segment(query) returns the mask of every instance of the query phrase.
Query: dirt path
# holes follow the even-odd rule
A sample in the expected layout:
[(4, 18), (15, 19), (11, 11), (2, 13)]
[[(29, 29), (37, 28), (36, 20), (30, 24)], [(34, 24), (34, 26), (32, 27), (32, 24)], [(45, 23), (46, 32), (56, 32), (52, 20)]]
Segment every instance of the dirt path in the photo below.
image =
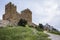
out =
[(49, 38), (52, 40), (60, 40), (60, 35), (57, 35), (49, 33), (45, 31), (43, 32), (49, 35), (48, 39)]

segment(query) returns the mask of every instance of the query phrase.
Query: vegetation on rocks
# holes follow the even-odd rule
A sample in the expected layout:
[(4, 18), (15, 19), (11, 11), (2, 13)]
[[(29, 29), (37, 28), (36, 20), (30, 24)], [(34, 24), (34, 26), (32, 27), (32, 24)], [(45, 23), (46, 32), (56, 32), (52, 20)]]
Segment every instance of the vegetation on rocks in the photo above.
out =
[(60, 32), (58, 31), (48, 31), (53, 34), (60, 35)]
[(53, 30), (47, 31), (53, 34), (60, 35), (60, 31), (56, 30), (58, 29), (53, 28)]

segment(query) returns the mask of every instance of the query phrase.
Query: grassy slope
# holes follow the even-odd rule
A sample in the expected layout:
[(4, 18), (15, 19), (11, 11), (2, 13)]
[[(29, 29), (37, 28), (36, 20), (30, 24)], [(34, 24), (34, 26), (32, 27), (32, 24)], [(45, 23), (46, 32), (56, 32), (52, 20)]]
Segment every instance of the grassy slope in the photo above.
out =
[(48, 37), (48, 35), (43, 33), (44, 32), (38, 32), (36, 29), (27, 27), (8, 27), (4, 28), (0, 28), (0, 40), (50, 40), (46, 37)]
[(51, 31), (49, 32), (57, 35), (60, 35), (60, 32), (56, 31)]

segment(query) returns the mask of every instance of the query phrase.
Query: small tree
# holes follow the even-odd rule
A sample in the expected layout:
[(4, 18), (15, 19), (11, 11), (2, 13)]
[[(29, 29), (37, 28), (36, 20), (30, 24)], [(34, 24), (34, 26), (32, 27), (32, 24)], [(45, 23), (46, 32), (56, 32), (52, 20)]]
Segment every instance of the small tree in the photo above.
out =
[(27, 23), (28, 22), (24, 19), (20, 19), (20, 21), (18, 23), (19, 26), (25, 26)]
[(44, 29), (42, 24), (39, 24), (38, 27), (35, 28), (39, 31), (43, 31)]
[(43, 29), (43, 25), (41, 24), (39, 24), (39, 28)]

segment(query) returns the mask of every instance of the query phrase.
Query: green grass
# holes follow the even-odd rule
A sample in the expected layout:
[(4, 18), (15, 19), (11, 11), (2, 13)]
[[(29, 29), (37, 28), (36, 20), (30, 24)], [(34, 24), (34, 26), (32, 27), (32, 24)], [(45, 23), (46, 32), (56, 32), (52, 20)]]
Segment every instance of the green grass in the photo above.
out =
[(56, 31), (51, 31), (49, 32), (57, 35), (60, 35), (60, 32)]
[(18, 26), (20, 27), (10, 27), (0, 28), (0, 40), (51, 40), (47, 38), (48, 36), (49, 35), (42, 33), (44, 32), (38, 32), (36, 29), (27, 27), (22, 27)]

